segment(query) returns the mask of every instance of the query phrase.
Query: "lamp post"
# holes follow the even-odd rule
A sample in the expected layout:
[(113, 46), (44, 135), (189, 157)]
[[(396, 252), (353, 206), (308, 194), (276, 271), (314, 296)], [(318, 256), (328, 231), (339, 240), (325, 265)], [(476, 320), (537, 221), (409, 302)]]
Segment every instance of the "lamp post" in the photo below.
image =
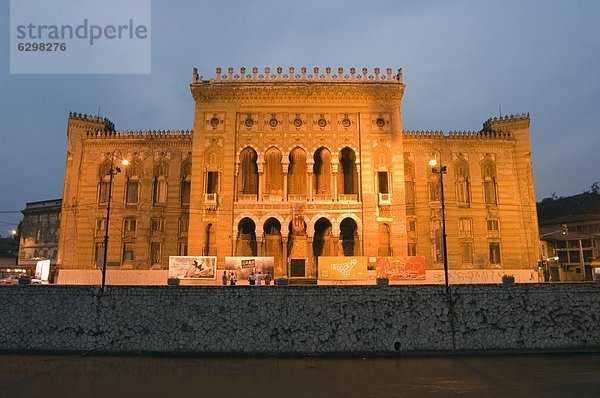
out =
[(114, 163), (115, 157), (120, 157), (122, 165), (126, 166), (130, 163), (115, 153), (120, 150), (116, 149), (112, 152), (111, 159), (111, 163), (109, 171), (109, 181), (108, 194), (107, 209), (105, 225), (104, 246), (104, 252), (102, 268), (102, 272), (101, 287), (103, 291), (105, 289), (105, 285), (107, 262), (107, 253), (109, 237), (109, 228), (110, 216), (112, 193), (113, 179), (114, 175), (120, 173), (121, 171), (120, 167), (115, 167)]
[(444, 266), (445, 282), (445, 288), (447, 295), (449, 292), (449, 280), (448, 271), (447, 248), (446, 221), (445, 220), (445, 200), (444, 195), (443, 176), (447, 171), (447, 166), (441, 165), (437, 168), (437, 159), (430, 159), (429, 164), (432, 168), (432, 172), (438, 174), (440, 179), (441, 203), (442, 229), (443, 262)]

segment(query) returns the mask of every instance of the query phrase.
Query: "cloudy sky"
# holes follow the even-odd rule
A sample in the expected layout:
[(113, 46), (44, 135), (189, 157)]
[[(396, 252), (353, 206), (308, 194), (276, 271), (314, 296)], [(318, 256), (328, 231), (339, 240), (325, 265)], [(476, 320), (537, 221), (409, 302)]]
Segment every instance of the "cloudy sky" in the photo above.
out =
[[(27, 202), (61, 197), (68, 112), (96, 113), (98, 108), (121, 129), (188, 129), (192, 127), (193, 103), (188, 86), (193, 65), (203, 77), (211, 77), (216, 67), (310, 66), (403, 68), (406, 90), (403, 102), (404, 129), (477, 130), (488, 117), (497, 115), (500, 104), (504, 114), (530, 112), (535, 181), (538, 200), (555, 192), (563, 196), (581, 192), (600, 179), (599, 157), (600, 139), (600, 1), (323, 1), (175, 1), (152, 1), (152, 73), (148, 75), (10, 75), (9, 70), (9, 0), (0, 0), (0, 99), (0, 171), (2, 179), (0, 211), (21, 210)], [(0, 234), (5, 236), (12, 222), (18, 222), (20, 214), (1, 213)]]

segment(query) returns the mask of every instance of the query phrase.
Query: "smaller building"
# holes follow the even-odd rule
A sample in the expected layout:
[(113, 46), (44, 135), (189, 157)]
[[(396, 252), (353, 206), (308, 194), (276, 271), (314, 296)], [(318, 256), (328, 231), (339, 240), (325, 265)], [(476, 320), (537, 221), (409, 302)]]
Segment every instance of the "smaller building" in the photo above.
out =
[(26, 203), (26, 207), (22, 212), (24, 216), (22, 223), (18, 264), (20, 268), (28, 268), (30, 272), (34, 272), (37, 261), (45, 259), (51, 260), (51, 265), (55, 266), (57, 261), (58, 243), (62, 203), (62, 199), (50, 200)]
[(17, 263), (18, 243), (14, 238), (11, 237), (7, 238), (0, 238), (0, 273), (7, 272), (7, 268), (9, 269), (15, 267)]
[(540, 265), (543, 269), (545, 281), (570, 281), (593, 280), (594, 267), (600, 267), (600, 215), (594, 214), (582, 214), (578, 215), (566, 216), (553, 219), (540, 223), (541, 256)]

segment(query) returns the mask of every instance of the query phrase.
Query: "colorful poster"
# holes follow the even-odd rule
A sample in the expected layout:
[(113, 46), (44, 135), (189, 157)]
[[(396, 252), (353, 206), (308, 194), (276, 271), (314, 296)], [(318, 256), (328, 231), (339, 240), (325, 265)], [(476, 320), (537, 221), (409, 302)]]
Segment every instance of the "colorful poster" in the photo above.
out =
[(368, 280), (367, 263), (367, 257), (318, 257), (318, 278), (324, 280)]
[(425, 257), (421, 256), (405, 256), (403, 257), (377, 257), (376, 264), (376, 268), (377, 278), (387, 278), (391, 281), (400, 281), (425, 280), (426, 275), (425, 270)]
[(216, 257), (194, 256), (169, 256), (169, 278), (190, 279), (215, 279), (216, 275), (216, 267), (217, 259)]
[(260, 271), (264, 277), (268, 272), (273, 278), (274, 272), (274, 257), (225, 257), (225, 269), (230, 272), (234, 272), (238, 280), (248, 280), (251, 273), (253, 272), (256, 277)]

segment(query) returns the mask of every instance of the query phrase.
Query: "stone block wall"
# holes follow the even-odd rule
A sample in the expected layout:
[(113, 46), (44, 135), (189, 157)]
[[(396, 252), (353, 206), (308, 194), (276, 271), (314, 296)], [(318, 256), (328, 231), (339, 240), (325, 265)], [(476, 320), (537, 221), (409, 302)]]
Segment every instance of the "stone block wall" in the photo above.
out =
[(5, 286), (0, 289), (0, 352), (60, 352), (228, 355), (394, 355), (479, 352), (488, 353), (534, 351), (552, 352), (565, 351), (600, 352), (600, 284), (585, 283), (552, 285), (458, 285), (452, 287), (451, 301), (445, 294), (443, 286), (272, 286), (268, 287), (110, 286), (104, 293), (96, 286)]

